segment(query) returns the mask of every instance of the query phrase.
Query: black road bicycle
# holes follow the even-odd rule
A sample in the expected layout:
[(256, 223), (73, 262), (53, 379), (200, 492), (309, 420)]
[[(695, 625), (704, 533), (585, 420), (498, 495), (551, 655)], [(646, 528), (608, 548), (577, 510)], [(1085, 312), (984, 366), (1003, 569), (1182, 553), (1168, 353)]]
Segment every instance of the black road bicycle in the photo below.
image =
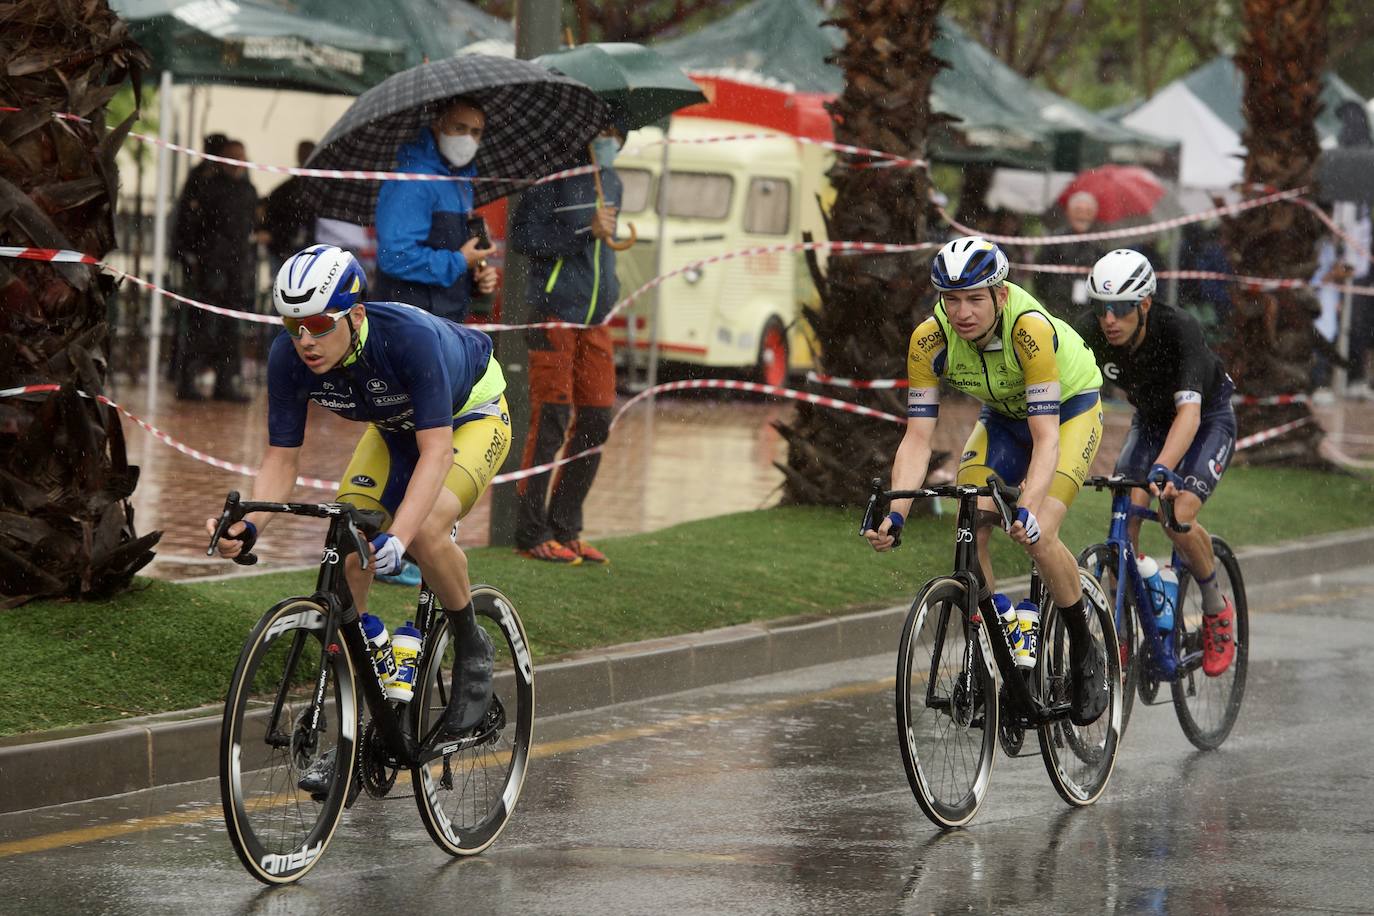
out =
[[(234, 672), (225, 705), (220, 746), (220, 785), (226, 826), (236, 852), (250, 875), (271, 886), (295, 882), (317, 863), (360, 789), (377, 798), (388, 795), (406, 769), (422, 821), (437, 846), (454, 856), (478, 855), (497, 838), (515, 807), (526, 775), (534, 715), (533, 668), (526, 635), (512, 603), (494, 587), (473, 586), (472, 597), (479, 624), (487, 630), (496, 652), (493, 697), (483, 720), (464, 736), (438, 738), (449, 695), (453, 648), (449, 625), (433, 594), (422, 582), (415, 624), (422, 634), (413, 699), (407, 703), (387, 700), (342, 569), (343, 556), (356, 549), (365, 565), (370, 557), (367, 541), (379, 529), (381, 515), (341, 503), (316, 504), (244, 502), (231, 491), (210, 544), (211, 554), (231, 524), (256, 511), (329, 519), (315, 594), (285, 599), (267, 611), (251, 631)], [(334, 756), (328, 791), (313, 796), (297, 786), (302, 773), (328, 753)], [(235, 561), (250, 566), (257, 558), (246, 553)]]
[[(911, 788), (923, 812), (942, 829), (965, 825), (973, 819), (987, 794), (997, 744), (1010, 756), (1022, 756), (1025, 730), (1035, 729), (1049, 778), (1062, 798), (1074, 807), (1091, 804), (1101, 796), (1113, 771), (1121, 727), (1121, 679), (1111, 609), (1095, 578), (1080, 569), (1091, 637), (1106, 657), (1109, 706), (1093, 724), (1081, 728), (1070, 723), (1071, 678), (1068, 631), (1036, 569), (1032, 572), (1030, 595), (1040, 608), (1043, 638), (1035, 668), (1017, 668), (1000, 620), (979, 610), (978, 599), (982, 577), (975, 544), (977, 525), (1013, 520), (1019, 491), (994, 478), (986, 486), (948, 485), (911, 490), (885, 491), (875, 479), (861, 532), (881, 521), (885, 504), (892, 499), (949, 497), (959, 500), (953, 573), (928, 580), (914, 601), (902, 629), (896, 679), (896, 712), (901, 756)], [(978, 512), (977, 498), (991, 497), (998, 513)]]
[(1097, 476), (1088, 478), (1083, 485), (1113, 493), (1111, 522), (1107, 541), (1085, 548), (1078, 561), (1099, 580), (1112, 599), (1119, 640), (1124, 693), (1123, 732), (1131, 712), (1135, 694), (1145, 705), (1155, 704), (1161, 683), (1169, 683), (1176, 714), (1186, 738), (1201, 750), (1214, 750), (1226, 740), (1238, 716), (1244, 693), (1248, 661), (1248, 603), (1239, 564), (1229, 545), (1219, 537), (1212, 537), (1219, 588), (1234, 604), (1232, 631), (1236, 652), (1231, 666), (1220, 677), (1207, 677), (1202, 670), (1202, 608), (1200, 591), (1176, 550), (1171, 562), (1179, 578), (1173, 627), (1163, 634), (1157, 626), (1128, 534), (1128, 518), (1158, 519), (1174, 531), (1185, 532), (1192, 526), (1175, 522), (1169, 501), (1161, 501), (1159, 513), (1131, 504), (1130, 491), (1137, 488), (1149, 491), (1149, 481)]

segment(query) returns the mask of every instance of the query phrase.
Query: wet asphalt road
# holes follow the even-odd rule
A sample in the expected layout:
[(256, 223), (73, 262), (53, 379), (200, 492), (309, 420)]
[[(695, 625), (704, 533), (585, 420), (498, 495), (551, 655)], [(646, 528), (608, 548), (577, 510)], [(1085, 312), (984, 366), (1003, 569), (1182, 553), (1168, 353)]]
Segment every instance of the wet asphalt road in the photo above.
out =
[(972, 828), (940, 835), (922, 816), (907, 787), (895, 741), (891, 694), (892, 658), (876, 657), (536, 723), (536, 757), (517, 812), (497, 845), (476, 860), (451, 861), (429, 842), (410, 798), (358, 801), (316, 868), (298, 886), (266, 890), (243, 873), (223, 831), (215, 781), (0, 817), (0, 914), (372, 914), (397, 911), (497, 913), (986, 913), (1365, 913), (1374, 911), (1374, 688), (1367, 659), (1374, 654), (1374, 566), (1252, 595), (1250, 674), (1245, 706), (1230, 741), (1217, 753), (1196, 753), (1183, 737), (1170, 706), (1136, 708), (1108, 794), (1095, 807), (1070, 811), (1052, 790), (1038, 756), (997, 760), (989, 799)]

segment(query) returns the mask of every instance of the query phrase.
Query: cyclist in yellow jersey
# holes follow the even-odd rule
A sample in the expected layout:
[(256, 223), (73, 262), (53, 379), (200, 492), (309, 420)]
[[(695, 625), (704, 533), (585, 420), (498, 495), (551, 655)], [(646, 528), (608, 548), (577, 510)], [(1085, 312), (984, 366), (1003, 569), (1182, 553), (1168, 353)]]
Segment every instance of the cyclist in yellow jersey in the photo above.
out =
[[(1069, 629), (1073, 672), (1071, 721), (1080, 726), (1092, 723), (1107, 708), (1106, 661), (1091, 642), (1075, 556), (1059, 541), (1059, 528), (1089, 469), (1101, 440), (1100, 374), (1094, 356), (1071, 326), (1050, 314), (1028, 293), (1006, 280), (1010, 268), (1004, 252), (983, 238), (954, 239), (938, 252), (932, 264), (932, 281), (942, 294), (931, 317), (921, 323), (911, 337), (908, 355), (908, 424), (894, 461), (891, 484), (894, 489), (918, 489), (926, 476), (938, 414), (940, 379), (985, 405), (961, 456), (958, 483), (983, 485), (993, 471), (1004, 481), (1022, 486), (1016, 519), (1007, 532), (1034, 560)], [(902, 527), (913, 501), (897, 499), (887, 520), (864, 534), (878, 552), (892, 549), (894, 528)], [(984, 578), (979, 604), (990, 613), (993, 577), (988, 548), (991, 528), (977, 528), (977, 547)], [(991, 500), (980, 507), (991, 512)]]

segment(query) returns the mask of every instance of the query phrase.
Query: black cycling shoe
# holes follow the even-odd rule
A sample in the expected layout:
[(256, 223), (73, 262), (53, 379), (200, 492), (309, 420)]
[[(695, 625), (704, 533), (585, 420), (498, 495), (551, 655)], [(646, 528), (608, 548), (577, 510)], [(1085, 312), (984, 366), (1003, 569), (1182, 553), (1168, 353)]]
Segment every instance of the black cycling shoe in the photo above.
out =
[(481, 722), (491, 701), (494, 660), (494, 649), (487, 632), (475, 626), (456, 648), (451, 683), (452, 694), (445, 711), (440, 738), (462, 737)]
[(1070, 721), (1077, 727), (1092, 725), (1106, 710), (1109, 704), (1110, 696), (1107, 682), (1108, 670), (1102, 650), (1093, 644), (1085, 659), (1074, 663), (1071, 680), (1071, 698)]
[(334, 774), (334, 765), (336, 754), (336, 748), (331, 748), (314, 760), (301, 775), (297, 784), (299, 789), (310, 793), (313, 801), (323, 802), (327, 796)]

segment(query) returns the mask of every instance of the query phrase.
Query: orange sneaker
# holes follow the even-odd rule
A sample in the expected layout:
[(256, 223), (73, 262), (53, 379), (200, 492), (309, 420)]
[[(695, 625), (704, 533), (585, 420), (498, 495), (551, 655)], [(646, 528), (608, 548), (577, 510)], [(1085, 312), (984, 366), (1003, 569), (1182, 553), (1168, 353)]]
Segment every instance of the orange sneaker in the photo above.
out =
[(548, 562), (569, 565), (579, 565), (582, 561), (582, 557), (572, 550), (555, 540), (550, 539), (541, 543), (530, 549), (517, 549), (517, 554), (523, 557)]
[(583, 562), (594, 564), (605, 565), (610, 562), (605, 555), (586, 540), (571, 540), (567, 545)]
[(1217, 677), (1226, 672), (1234, 659), (1235, 647), (1233, 628), (1233, 606), (1231, 600), (1227, 597), (1224, 609), (1216, 615), (1204, 615), (1202, 628), (1203, 632), (1203, 661), (1202, 666), (1205, 674), (1210, 677)]

